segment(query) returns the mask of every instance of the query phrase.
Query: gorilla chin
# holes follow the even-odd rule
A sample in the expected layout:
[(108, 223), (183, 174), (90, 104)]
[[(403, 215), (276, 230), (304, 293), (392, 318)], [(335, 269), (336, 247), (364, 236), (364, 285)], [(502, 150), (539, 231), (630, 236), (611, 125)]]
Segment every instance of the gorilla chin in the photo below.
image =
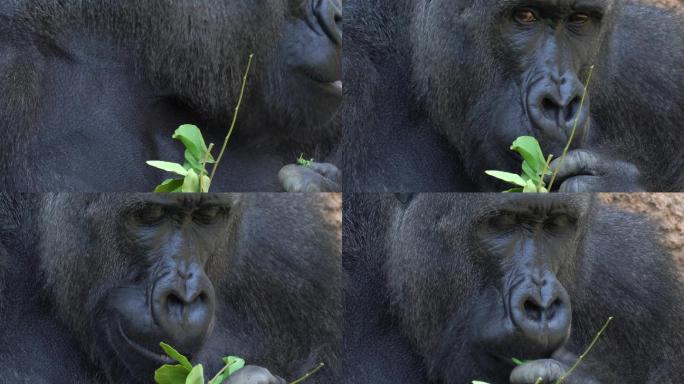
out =
[(190, 359), (199, 352), (213, 329), (215, 320), (213, 287), (208, 283), (207, 288), (198, 294), (185, 294), (186, 299), (177, 291), (170, 290), (163, 277), (152, 287), (135, 286), (114, 288), (98, 307), (95, 337), (96, 360), (103, 369), (109, 381), (119, 383), (147, 382), (138, 379), (153, 377), (156, 369), (165, 364), (177, 364), (174, 360), (165, 355), (159, 345), (162, 341), (172, 346)]

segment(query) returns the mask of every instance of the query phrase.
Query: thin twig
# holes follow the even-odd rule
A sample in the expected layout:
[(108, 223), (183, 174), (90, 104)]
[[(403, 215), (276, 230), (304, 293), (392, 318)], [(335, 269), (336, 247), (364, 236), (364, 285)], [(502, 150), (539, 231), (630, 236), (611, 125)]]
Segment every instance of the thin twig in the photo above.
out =
[(294, 380), (289, 384), (298, 384), (302, 382), (322, 368), (325, 365), (322, 361), (319, 365), (312, 370), (308, 372), (298, 379)]
[(205, 154), (201, 164), (202, 165), (202, 169), (206, 172), (206, 164), (207, 162), (212, 149), (213, 149), (214, 145), (214, 143), (210, 143)]
[(551, 154), (548, 156), (541, 174), (539, 182), (537, 186), (537, 191), (540, 191), (542, 186), (544, 177), (546, 173), (549, 168), (550, 163), (553, 157), (553, 155)]
[(227, 364), (210, 380), (209, 380), (208, 384), (223, 384), (221, 383), (213, 383), (213, 381), (217, 379), (231, 364)]
[(554, 384), (561, 384), (577, 367), (586, 356), (592, 349), (599, 338), (604, 332), (610, 323), (613, 319), (612, 315), (608, 319), (603, 326), (595, 336), (590, 344), (586, 350), (582, 353), (569, 370), (564, 373)]
[(560, 161), (553, 174), (549, 185), (548, 189), (550, 192), (554, 183), (558, 173), (562, 166), (565, 159), (567, 153), (575, 136), (576, 130), (580, 115), (581, 114), (588, 90), (594, 67), (594, 64), (590, 68), (585, 87), (584, 88), (578, 112), (577, 112), (571, 133), (571, 134), (567, 143), (560, 158)]
[(237, 104), (234, 113), (231, 125), (228, 133), (225, 138), (223, 145), (215, 163), (212, 168), (212, 172), (210, 178), (210, 182), (213, 181), (216, 172), (219, 164), (223, 156), (228, 144), (230, 138), (234, 129), (237, 119), (239, 111), (243, 98), (245, 89), (253, 58), (254, 54), (250, 54), (246, 70), (244, 74), (241, 88)]

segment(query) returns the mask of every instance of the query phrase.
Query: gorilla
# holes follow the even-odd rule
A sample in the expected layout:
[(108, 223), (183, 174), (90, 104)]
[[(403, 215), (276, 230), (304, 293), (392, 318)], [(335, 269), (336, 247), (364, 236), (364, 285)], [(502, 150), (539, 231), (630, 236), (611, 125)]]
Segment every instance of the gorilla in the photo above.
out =
[[(343, 110), (345, 192), (498, 191), (508, 188), (484, 173), (486, 169), (520, 173), (521, 158), (508, 148), (517, 137), (525, 135), (537, 137), (545, 154), (556, 156), (551, 168), (560, 170), (553, 189), (567, 192), (652, 191), (684, 191), (684, 133), (684, 78), (680, 70), (684, 55), (684, 13), (681, 8), (669, 9), (654, 6), (650, 0), (561, 0), (557, 1), (497, 0), (352, 0), (346, 2), (344, 71), (345, 99)], [(562, 167), (559, 159), (577, 119), (577, 131)], [(579, 114), (582, 95), (592, 65), (594, 69), (587, 97)]]
[[(0, 130), (4, 138), (0, 144), (0, 180), (6, 190), (25, 192), (60, 191), (96, 192), (116, 191), (149, 192), (165, 178), (162, 172), (144, 164), (148, 160), (180, 161), (184, 158), (181, 144), (170, 137), (179, 125), (190, 123), (200, 127), (207, 142), (221, 147), (231, 121), (249, 54), (256, 56), (233, 137), (213, 185), (215, 191), (339, 191), (340, 174), (336, 166), (341, 125), (338, 113), (342, 98), (341, 65), (341, 0), (252, 0), (164, 1), (154, 0), (96, 1), (12, 0), (0, 8), (0, 104)], [(293, 165), (301, 153), (320, 162), (308, 167)]]
[[(345, 275), (345, 332), (355, 334), (343, 340), (343, 371), (350, 373), (349, 383), (405, 383), (464, 384), (478, 379), (489, 383), (533, 384), (540, 376), (544, 383), (553, 383), (577, 361), (610, 316), (615, 318), (586, 357), (563, 383), (675, 383), (684, 376), (680, 357), (684, 352), (684, 290), (671, 257), (658, 244), (659, 235), (644, 218), (599, 204), (590, 194), (518, 194), (425, 194), (416, 196), (356, 195), (345, 201), (343, 268)], [(511, 358), (523, 360), (523, 365), (515, 366)]]
[(338, 382), (342, 322), (340, 244), (337, 229), (324, 217), (324, 195), (238, 194), (234, 195), (58, 194), (50, 195), (13, 195), (0, 197), (2, 210), (0, 276), (11, 276), (0, 280), (2, 313), (0, 355), (7, 369), (2, 377), (17, 383), (151, 383), (156, 368), (173, 362), (163, 355), (159, 342), (167, 342), (196, 363), (203, 363), (207, 375), (220, 371), (223, 355), (242, 356), (250, 364), (230, 377), (225, 384), (283, 384), (301, 376), (323, 362), (326, 366), (306, 381), (313, 383)]

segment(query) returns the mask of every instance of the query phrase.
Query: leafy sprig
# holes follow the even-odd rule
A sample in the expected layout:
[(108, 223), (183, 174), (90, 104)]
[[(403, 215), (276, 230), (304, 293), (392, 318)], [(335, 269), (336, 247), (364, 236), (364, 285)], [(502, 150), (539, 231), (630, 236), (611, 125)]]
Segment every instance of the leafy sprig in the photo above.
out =
[[(509, 149), (519, 153), (523, 157), (522, 168), (522, 172), (520, 175), (508, 172), (489, 170), (485, 171), (486, 174), (516, 186), (502, 192), (547, 193), (552, 190), (555, 181), (575, 136), (580, 114), (582, 113), (594, 67), (593, 64), (589, 70), (586, 84), (584, 87), (580, 105), (575, 117), (573, 127), (558, 164), (553, 173), (549, 172), (549, 165), (554, 156), (552, 154), (545, 158), (538, 142), (534, 137), (528, 136), (522, 136), (517, 138)], [(545, 180), (545, 176), (552, 176), (547, 188)]]
[[(205, 384), (204, 371), (202, 364), (192, 365), (188, 358), (166, 343), (161, 342), (160, 346), (168, 356), (179, 364), (166, 364), (159, 368), (155, 372), (154, 379), (157, 384)], [(222, 358), (224, 364), (223, 368), (212, 377), (206, 384), (221, 384), (238, 370), (242, 369), (245, 365), (245, 360), (239, 357), (233, 356), (227, 356)], [(300, 384), (314, 374), (324, 366), (324, 363), (320, 363), (316, 367), (299, 378), (289, 384)]]
[[(174, 178), (164, 180), (154, 191), (160, 193), (195, 192), (208, 193), (215, 176), (216, 172), (225, 152), (237, 121), (254, 55), (250, 54), (247, 66), (243, 78), (238, 100), (236, 105), (231, 124), (216, 161), (211, 153), (214, 146), (213, 142), (207, 146), (200, 130), (197, 126), (188, 124), (180, 126), (174, 133), (172, 138), (181, 141), (185, 147), (183, 164), (155, 160), (146, 162), (148, 165), (179, 176)], [(206, 168), (207, 164), (213, 164), (210, 175)]]
[(313, 157), (309, 160), (308, 160), (303, 157), (303, 153), (302, 152), (297, 160), (297, 164), (304, 167), (311, 167), (314, 161)]

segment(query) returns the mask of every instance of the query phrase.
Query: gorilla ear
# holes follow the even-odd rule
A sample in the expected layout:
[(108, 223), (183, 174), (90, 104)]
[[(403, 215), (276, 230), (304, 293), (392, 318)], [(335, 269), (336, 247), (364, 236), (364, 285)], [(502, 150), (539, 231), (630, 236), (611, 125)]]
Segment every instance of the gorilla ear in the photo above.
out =
[(415, 194), (413, 193), (395, 193), (396, 198), (403, 204), (406, 205), (412, 200)]

